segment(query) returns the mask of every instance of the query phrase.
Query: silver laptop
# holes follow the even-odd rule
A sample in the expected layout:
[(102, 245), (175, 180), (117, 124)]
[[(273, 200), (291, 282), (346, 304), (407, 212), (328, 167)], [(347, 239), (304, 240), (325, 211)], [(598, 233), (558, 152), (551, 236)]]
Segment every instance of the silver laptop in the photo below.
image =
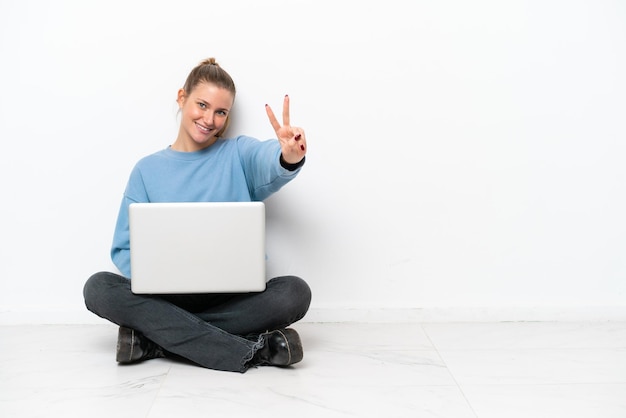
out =
[(266, 282), (265, 255), (265, 205), (261, 202), (190, 202), (186, 203), (134, 203), (129, 206), (131, 277), (131, 291), (138, 294), (220, 293), (256, 292), (265, 290)]

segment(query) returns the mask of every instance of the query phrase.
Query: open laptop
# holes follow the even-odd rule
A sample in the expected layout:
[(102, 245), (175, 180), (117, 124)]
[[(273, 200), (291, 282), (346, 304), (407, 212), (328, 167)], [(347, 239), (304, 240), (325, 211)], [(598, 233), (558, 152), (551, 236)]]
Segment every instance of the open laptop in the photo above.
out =
[(185, 203), (134, 203), (129, 206), (131, 277), (131, 289), (133, 293), (144, 294), (219, 293), (257, 292), (265, 290), (266, 282), (265, 255), (265, 205), (261, 202), (189, 202)]

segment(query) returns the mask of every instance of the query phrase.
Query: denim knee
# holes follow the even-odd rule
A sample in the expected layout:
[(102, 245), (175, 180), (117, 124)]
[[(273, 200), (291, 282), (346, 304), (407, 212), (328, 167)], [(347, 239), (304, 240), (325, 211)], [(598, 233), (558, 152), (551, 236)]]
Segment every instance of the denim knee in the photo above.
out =
[(295, 276), (290, 276), (290, 284), (292, 289), (291, 293), (294, 297), (294, 299), (298, 300), (300, 306), (306, 307), (307, 311), (310, 305), (312, 297), (312, 293), (309, 284), (299, 277)]
[(310, 305), (312, 297), (312, 293), (308, 284), (302, 279), (296, 276), (283, 276), (272, 279), (280, 288), (280, 293), (282, 296), (282, 305), (287, 311), (296, 316), (298, 320), (304, 317)]
[(129, 281), (123, 277), (111, 272), (99, 272), (92, 275), (86, 282), (83, 288), (83, 293), (85, 304), (87, 309), (95, 313), (99, 313), (102, 308), (108, 304), (107, 299), (111, 297), (111, 287), (122, 285)]

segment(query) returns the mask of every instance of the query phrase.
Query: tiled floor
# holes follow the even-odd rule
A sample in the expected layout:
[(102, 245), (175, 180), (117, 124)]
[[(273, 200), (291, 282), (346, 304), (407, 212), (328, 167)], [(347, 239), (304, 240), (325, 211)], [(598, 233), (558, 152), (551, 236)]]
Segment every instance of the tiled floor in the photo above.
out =
[(266, 367), (251, 370), (244, 374), (213, 371), (167, 359), (157, 359), (134, 365), (120, 366), (114, 360), (117, 329), (113, 325), (0, 326), (0, 417), (150, 417), (379, 417), (478, 417), (482, 418), (545, 417), (626, 418), (626, 322), (583, 323), (449, 323), (417, 324), (305, 323), (296, 325), (305, 346), (305, 360), (289, 369)]

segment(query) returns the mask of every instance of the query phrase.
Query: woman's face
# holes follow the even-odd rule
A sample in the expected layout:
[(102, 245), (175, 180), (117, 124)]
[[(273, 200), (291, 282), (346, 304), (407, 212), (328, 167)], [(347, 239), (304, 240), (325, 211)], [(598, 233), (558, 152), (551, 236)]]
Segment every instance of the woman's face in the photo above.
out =
[(178, 138), (172, 146), (175, 150), (190, 152), (203, 149), (211, 145), (217, 140), (216, 136), (224, 127), (235, 98), (230, 91), (202, 81), (188, 94), (182, 88), (178, 93), (178, 102), (182, 115)]

